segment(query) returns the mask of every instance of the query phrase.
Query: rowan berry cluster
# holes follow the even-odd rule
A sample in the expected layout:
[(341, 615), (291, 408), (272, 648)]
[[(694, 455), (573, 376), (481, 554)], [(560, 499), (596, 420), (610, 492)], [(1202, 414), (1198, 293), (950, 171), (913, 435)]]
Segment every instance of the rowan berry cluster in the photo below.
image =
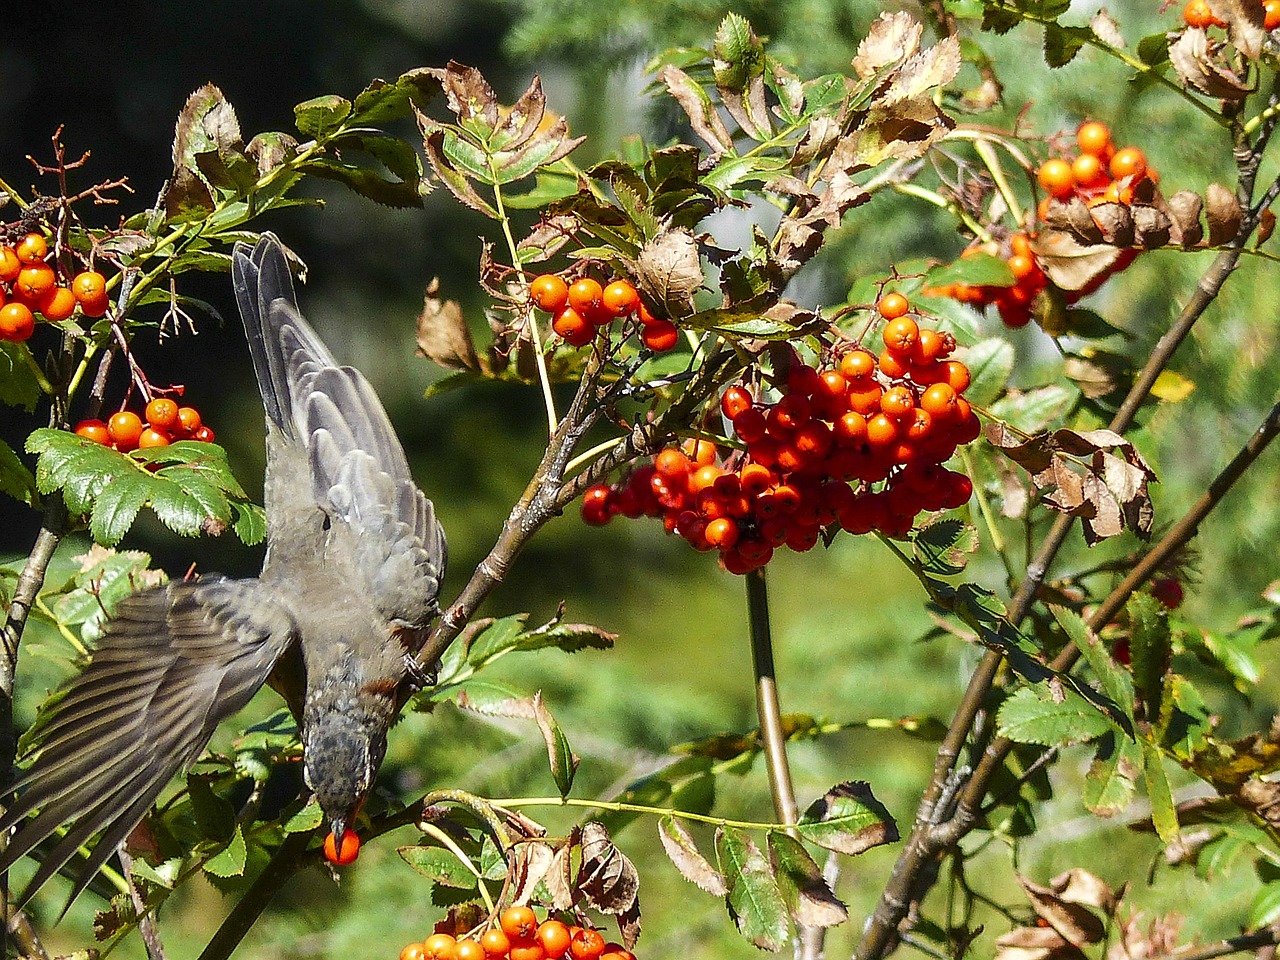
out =
[(553, 315), (552, 330), (567, 343), (576, 347), (584, 346), (594, 339), (598, 331), (616, 320), (625, 320), (634, 316), (638, 326), (639, 337), (646, 347), (661, 353), (674, 348), (678, 340), (678, 330), (671, 321), (654, 317), (642, 302), (634, 285), (626, 279), (615, 279), (604, 285), (591, 277), (583, 276), (570, 283), (556, 274), (543, 274), (534, 278), (530, 285), (530, 295), (537, 306)]
[(535, 911), (529, 906), (513, 906), (502, 910), (497, 922), (477, 937), (468, 935), (458, 938), (448, 933), (434, 933), (422, 942), (409, 944), (400, 952), (400, 960), (531, 960), (635, 960), (635, 954), (616, 943), (608, 942), (598, 930), (588, 927), (572, 926), (553, 918), (538, 921)]
[[(1064, 203), (1078, 197), (1091, 207), (1106, 203), (1132, 204), (1140, 191), (1149, 190), (1153, 196), (1158, 174), (1148, 166), (1145, 154), (1137, 147), (1115, 148), (1107, 125), (1097, 121), (1087, 121), (1077, 129), (1078, 156), (1051, 158), (1038, 168), (1037, 180), (1048, 194), (1040, 203), (1037, 214), (1040, 221), (1049, 219), (1049, 204), (1055, 200)], [(929, 295), (946, 296), (980, 307), (994, 304), (1005, 325), (1012, 328), (1025, 326), (1031, 320), (1033, 300), (1050, 282), (1037, 261), (1032, 242), (1035, 236), (1018, 231), (998, 250), (1014, 277), (1013, 286), (993, 286), (956, 283), (928, 288)], [(1128, 266), (1136, 256), (1136, 250), (1123, 250), (1112, 265), (1079, 290), (1062, 291), (1069, 304), (1096, 290), (1107, 278)], [(985, 245), (970, 248), (974, 253), (985, 252)]]
[[(1212, 27), (1226, 28), (1228, 24), (1215, 15), (1207, 0), (1189, 0), (1183, 10), (1183, 20), (1189, 27), (1205, 29)], [(1264, 29), (1270, 31), (1280, 28), (1280, 0), (1263, 0)]]
[(215, 438), (214, 430), (203, 424), (200, 413), (193, 407), (180, 405), (173, 399), (158, 397), (151, 400), (145, 407), (145, 421), (137, 413), (126, 410), (115, 413), (106, 421), (91, 419), (81, 421), (74, 429), (77, 435), (126, 453), (136, 449), (145, 449), (165, 446), (177, 440), (194, 440), (202, 442), (213, 442)]
[(31, 232), (14, 245), (0, 245), (0, 341), (25, 342), (34, 333), (37, 315), (53, 323), (70, 318), (78, 308), (85, 316), (96, 318), (105, 315), (109, 305), (104, 275), (94, 271), (83, 271), (67, 282), (59, 276), (55, 263), (48, 262), (49, 252), (47, 241), (42, 234)]
[(583, 518), (592, 525), (606, 524), (613, 515), (662, 517), (667, 528), (701, 551), (719, 550), (724, 569), (741, 575), (766, 564), (779, 546), (802, 552), (841, 529), (856, 535), (875, 531), (903, 537), (921, 512), (958, 508), (968, 502), (973, 486), (968, 477), (942, 467), (959, 445), (976, 439), (981, 424), (962, 394), (971, 381), (968, 368), (950, 356), (956, 345), (953, 336), (918, 326), (905, 297), (892, 292), (879, 301), (884, 348), (878, 356), (860, 345), (844, 351), (833, 365), (819, 369), (794, 359), (780, 386), (777, 402), (761, 402), (744, 383), (728, 387), (721, 397), (721, 410), (743, 447), (722, 460), (708, 440), (663, 450), (618, 485), (598, 484), (584, 492)]

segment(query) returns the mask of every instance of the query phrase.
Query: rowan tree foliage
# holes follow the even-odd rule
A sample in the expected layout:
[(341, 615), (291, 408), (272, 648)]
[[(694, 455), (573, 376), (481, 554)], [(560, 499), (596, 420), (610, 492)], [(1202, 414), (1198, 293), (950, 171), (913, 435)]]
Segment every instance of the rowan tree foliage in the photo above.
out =
[[(1227, 359), (1194, 339), (1217, 344), (1229, 286), (1272, 271), (1280, 2), (1205, 0), (1129, 22), (1100, 10), (1084, 18), (1064, 4), (992, 0), (877, 15), (839, 71), (730, 12), (703, 41), (652, 55), (647, 93), (675, 135), (606, 144), (576, 134), (535, 75), (522, 91), (496, 91), (477, 68), (449, 61), (297, 104), (290, 131), (247, 132), (217, 86), (201, 87), (179, 108), (169, 182), (151, 203), (54, 143), (34, 193), (0, 181), (0, 403), (36, 413), (47, 425), (0, 441), (0, 492), (42, 521), (30, 554), (0, 568), (5, 623), (3, 767), (39, 749), (42, 718), (16, 731), (17, 663), (39, 655), (74, 671), (120, 597), (170, 576), (128, 540), (147, 514), (180, 536), (263, 539), (263, 515), (192, 398), (136, 349), (160, 334), (179, 352), (217, 309), (187, 292), (191, 273), (227, 273), (233, 244), (253, 241), (279, 209), (307, 205), (315, 178), (336, 182), (373, 204), (415, 211), (432, 192), (468, 210), (486, 230), (474, 247), (483, 304), (426, 276), (415, 344), (421, 362), (447, 369), (421, 402), (462, 404), (498, 381), (545, 409), (545, 449), (480, 564), (462, 575), (417, 658), (434, 682), (404, 693), (405, 716), (463, 739), (498, 726), (539, 744), (552, 794), (488, 795), (423, 768), (380, 789), (356, 824), (365, 852), (336, 871), (380, 870), (414, 891), (421, 936), (403, 956), (662, 956), (752, 948), (800, 955), (1061, 957), (1216, 956), (1280, 943), (1279, 736), (1263, 644), (1280, 634), (1280, 589), (1269, 550), (1257, 555), (1257, 604), (1226, 627), (1195, 594), (1197, 533), (1242, 480), (1273, 474), (1275, 319), (1260, 317), (1245, 357), (1254, 410), (1213, 389)], [(756, 678), (756, 723), (667, 745), (642, 774), (611, 783), (574, 749), (594, 731), (557, 720), (556, 701), (499, 664), (578, 652), (557, 669), (580, 684), (607, 670), (619, 636), (561, 606), (545, 623), (490, 596), (567, 513), (592, 525), (659, 524), (746, 587), (740, 662)], [(175, 783), (87, 894), (97, 915), (77, 947), (165, 954), (166, 924), (198, 881), (225, 894), (225, 913), (201, 956), (230, 956), (270, 902), (349, 853), (325, 852), (319, 808), (301, 785), (296, 722), (281, 708), (218, 744)], [(869, 545), (855, 585), (815, 578), (850, 623), (875, 612), (885, 569), (906, 570), (931, 629), (892, 640), (968, 652), (966, 678), (925, 716), (868, 716), (856, 702), (781, 704), (767, 581), (776, 562), (813, 563), (857, 538)], [(1126, 97), (1160, 96), (1198, 137), (1233, 158), (1231, 175), (1199, 181), (1090, 112), (1048, 130), (1009, 110), (1002, 78), (1008, 35), (1036, 41), (1046, 71), (1069, 70), (1086, 49), (1127, 78)], [(890, 764), (843, 767), (838, 781), (811, 792), (791, 771), (797, 752), (855, 729), (920, 743), (931, 767), (903, 806)], [(1114, 863), (1105, 847), (1046, 876), (1024, 869), (1028, 855), (1082, 815), (1154, 835), (1158, 861)], [(1206, 884), (1248, 888), (1249, 915), (1183, 932), (1184, 913), (1139, 890), (1178, 891), (1192, 872)], [(884, 257), (876, 223), (927, 211), (949, 256)], [(43, 956), (53, 889), (8, 924), (19, 955)], [(1199, 445), (1220, 460), (1205, 468), (1165, 454), (1209, 421), (1221, 425)], [(724, 904), (713, 933), (684, 922), (687, 896)], [(1131, 277), (1157, 258), (1178, 265), (1158, 294)], [(812, 298), (835, 275), (852, 280), (843, 296)], [(656, 916), (641, 913), (651, 889), (665, 893)], [(534, 45), (544, 22), (532, 15), (522, 37)], [(865, 660), (832, 667), (867, 676)], [(622, 578), (640, 558), (614, 557)], [(121, 207), (110, 227), (96, 206)]]

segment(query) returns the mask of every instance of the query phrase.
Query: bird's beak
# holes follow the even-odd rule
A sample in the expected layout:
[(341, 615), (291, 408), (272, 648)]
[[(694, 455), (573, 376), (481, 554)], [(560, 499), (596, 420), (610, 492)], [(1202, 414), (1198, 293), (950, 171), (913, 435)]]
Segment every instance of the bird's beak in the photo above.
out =
[(341, 850), (344, 836), (347, 829), (347, 818), (343, 817), (336, 817), (331, 820), (330, 825), (335, 841), (335, 849)]

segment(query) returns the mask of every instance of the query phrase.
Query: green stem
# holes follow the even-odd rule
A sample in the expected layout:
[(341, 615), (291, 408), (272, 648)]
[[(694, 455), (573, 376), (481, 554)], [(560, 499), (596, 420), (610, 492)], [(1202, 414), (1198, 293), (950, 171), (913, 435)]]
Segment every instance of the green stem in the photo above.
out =
[(1005, 175), (996, 153), (987, 138), (975, 139), (974, 146), (975, 150), (990, 173), (996, 186), (1011, 214), (1015, 222), (1019, 225), (1024, 225), (1024, 212)]
[(18, 351), (22, 358), (24, 363), (36, 381), (42, 392), (47, 395), (53, 395), (55, 391), (53, 386), (45, 376), (26, 343), (20, 343)]
[(790, 830), (796, 826), (795, 822), (785, 823), (775, 823), (739, 820), (700, 814), (673, 808), (664, 808), (624, 802), (553, 797), (522, 797), (493, 799), (488, 801), (495, 806), (513, 809), (528, 806), (550, 806), (571, 807), (662, 816), (669, 816), (712, 825), (748, 830), (768, 831), (781, 829)]
[(963, 222), (970, 231), (984, 243), (990, 241), (991, 236), (988, 230), (952, 200), (948, 199), (933, 191), (913, 183), (894, 182), (890, 188), (902, 194), (918, 198), (947, 211)]
[(978, 480), (971, 454), (967, 447), (962, 446), (959, 452), (966, 472), (973, 484), (973, 489), (990, 536), (992, 546), (1001, 560), (1010, 583), (1017, 580), (1012, 561), (1007, 552), (1007, 543), (1000, 532), (988, 497)]
[(780, 702), (778, 697), (773, 653), (765, 570), (761, 568), (750, 572), (745, 576), (750, 638), (761, 739), (765, 754), (776, 818), (781, 822), (794, 823), (799, 817), (786, 751), (786, 735), (782, 728)]

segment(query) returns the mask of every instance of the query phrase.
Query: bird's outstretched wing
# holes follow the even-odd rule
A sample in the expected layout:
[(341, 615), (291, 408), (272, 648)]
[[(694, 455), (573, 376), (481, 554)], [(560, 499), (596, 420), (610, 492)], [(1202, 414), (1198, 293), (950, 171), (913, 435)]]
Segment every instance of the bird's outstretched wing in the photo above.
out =
[(0, 858), (2, 873), (65, 825), (70, 827), (44, 855), (42, 864), (18, 902), (21, 906), (74, 856), (79, 847), (100, 831), (102, 836), (78, 875), (68, 906), (146, 813), (174, 775), (193, 761), (208, 742), (218, 723), (245, 705), (264, 682), (273, 665), (296, 638), (293, 621), (265, 584), (216, 578), (193, 582), (175, 582), (122, 599), (85, 671), (69, 683), (41, 735), (30, 770), (13, 787), (19, 794), (0, 818), (0, 830), (8, 830), (33, 811), (40, 812), (18, 829)]
[[(287, 262), (280, 242), (267, 232), (252, 249), (238, 244), (233, 255), (234, 285), (269, 423), (282, 434), (281, 446), (297, 445), (298, 451), (272, 450), (273, 440), (269, 429), (268, 491), (271, 498), (283, 498), (286, 489), (308, 481), (315, 505), (329, 519), (349, 526), (352, 567), (362, 582), (351, 586), (372, 598), (388, 623), (414, 627), (426, 626), (433, 615), (447, 556), (446, 540), (431, 503), (413, 482), (403, 449), (381, 404), (366, 378), (356, 369), (338, 364), (298, 310)], [(272, 551), (278, 550), (278, 538), (297, 534), (277, 526), (278, 536), (269, 531)], [(295, 543), (281, 552), (305, 549), (306, 543)], [(271, 555), (263, 578), (272, 578)], [(293, 498), (303, 495), (301, 490), (289, 490)]]

